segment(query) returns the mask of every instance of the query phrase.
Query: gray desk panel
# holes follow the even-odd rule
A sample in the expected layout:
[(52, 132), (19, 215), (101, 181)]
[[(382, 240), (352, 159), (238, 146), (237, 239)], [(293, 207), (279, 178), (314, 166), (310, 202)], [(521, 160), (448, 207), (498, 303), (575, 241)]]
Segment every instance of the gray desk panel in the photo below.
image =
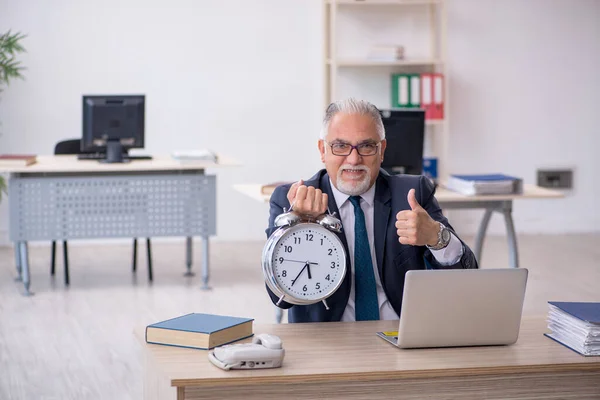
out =
[(51, 240), (95, 238), (182, 236), (208, 236), (216, 234), (216, 176), (204, 175), (201, 171), (152, 172), (120, 174), (13, 174), (9, 182), (10, 237), (11, 241)]

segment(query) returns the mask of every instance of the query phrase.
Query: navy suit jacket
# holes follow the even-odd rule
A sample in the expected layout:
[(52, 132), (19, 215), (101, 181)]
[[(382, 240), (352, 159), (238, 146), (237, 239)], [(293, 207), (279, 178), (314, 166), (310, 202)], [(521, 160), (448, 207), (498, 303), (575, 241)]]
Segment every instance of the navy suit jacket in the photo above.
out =
[[(426, 246), (412, 246), (399, 243), (395, 222), (397, 213), (402, 210), (410, 210), (406, 194), (414, 187), (416, 199), (432, 218), (444, 224), (458, 237), (445, 217), (434, 196), (435, 188), (429, 179), (423, 176), (401, 175), (390, 175), (381, 169), (376, 182), (374, 202), (374, 244), (379, 277), (386, 295), (396, 313), (400, 316), (405, 274), (409, 270), (426, 269), (426, 259), (430, 268), (449, 269), (467, 269), (478, 268), (474, 254), (462, 240), (463, 254), (460, 260), (454, 265), (444, 266), (439, 264)], [(279, 308), (288, 309), (288, 322), (319, 322), (340, 321), (346, 307), (351, 290), (352, 274), (347, 242), (342, 228), (342, 233), (338, 235), (344, 245), (348, 258), (346, 275), (339, 289), (327, 299), (329, 310), (327, 310), (322, 302), (310, 305), (294, 305), (284, 302), (279, 304)], [(269, 226), (266, 231), (268, 237), (278, 228), (274, 226), (274, 219), (283, 212), (283, 208), (289, 209), (290, 205), (286, 197), (291, 184), (278, 186), (271, 196)], [(339, 216), (339, 212), (331, 189), (329, 177), (326, 170), (321, 170), (303, 184), (317, 188), (328, 194), (329, 210)], [(279, 300), (267, 286), (268, 292), (274, 304)]]

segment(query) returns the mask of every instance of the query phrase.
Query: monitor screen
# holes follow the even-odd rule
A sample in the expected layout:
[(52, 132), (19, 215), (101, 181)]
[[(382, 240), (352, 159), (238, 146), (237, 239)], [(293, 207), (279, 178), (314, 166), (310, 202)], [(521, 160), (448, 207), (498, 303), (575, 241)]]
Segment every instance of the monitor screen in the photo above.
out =
[(95, 96), (85, 95), (83, 99), (83, 118), (82, 151), (89, 152), (106, 152), (108, 144), (117, 146), (124, 151), (131, 148), (144, 148), (145, 99), (145, 95), (121, 95)]
[(423, 168), (423, 156), (425, 125), (425, 114), (424, 110), (418, 109), (413, 110), (381, 110), (382, 120), (385, 128), (387, 145), (384, 155), (384, 159), (381, 165), (383, 169), (392, 174), (402, 173), (416, 175), (422, 174)]

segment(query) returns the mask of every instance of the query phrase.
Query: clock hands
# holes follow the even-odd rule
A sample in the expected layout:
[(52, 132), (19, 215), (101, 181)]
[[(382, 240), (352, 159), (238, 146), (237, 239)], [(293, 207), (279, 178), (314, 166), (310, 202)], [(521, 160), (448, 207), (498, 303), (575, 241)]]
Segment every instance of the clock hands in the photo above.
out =
[(309, 264), (318, 265), (318, 263), (314, 262), (305, 261), (295, 260), (287, 259), (283, 259), (283, 261), (295, 262), (298, 263)]
[(307, 262), (292, 282), (291, 286), (293, 286), (297, 280), (304, 270), (309, 265)]
[[(291, 286), (293, 286), (304, 270), (305, 269), (307, 269), (308, 277), (310, 279), (312, 279), (312, 277), (310, 269), (310, 265), (311, 263), (307, 262), (305, 262), (305, 264), (298, 274), (292, 282)], [(313, 264), (318, 264), (316, 263), (312, 263)]]

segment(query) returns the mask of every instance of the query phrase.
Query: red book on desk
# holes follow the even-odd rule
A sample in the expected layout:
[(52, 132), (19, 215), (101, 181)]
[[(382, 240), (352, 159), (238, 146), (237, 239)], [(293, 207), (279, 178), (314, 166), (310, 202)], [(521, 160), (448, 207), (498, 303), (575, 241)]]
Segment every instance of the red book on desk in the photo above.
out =
[(36, 163), (36, 155), (12, 154), (0, 154), (0, 166), (27, 166)]

